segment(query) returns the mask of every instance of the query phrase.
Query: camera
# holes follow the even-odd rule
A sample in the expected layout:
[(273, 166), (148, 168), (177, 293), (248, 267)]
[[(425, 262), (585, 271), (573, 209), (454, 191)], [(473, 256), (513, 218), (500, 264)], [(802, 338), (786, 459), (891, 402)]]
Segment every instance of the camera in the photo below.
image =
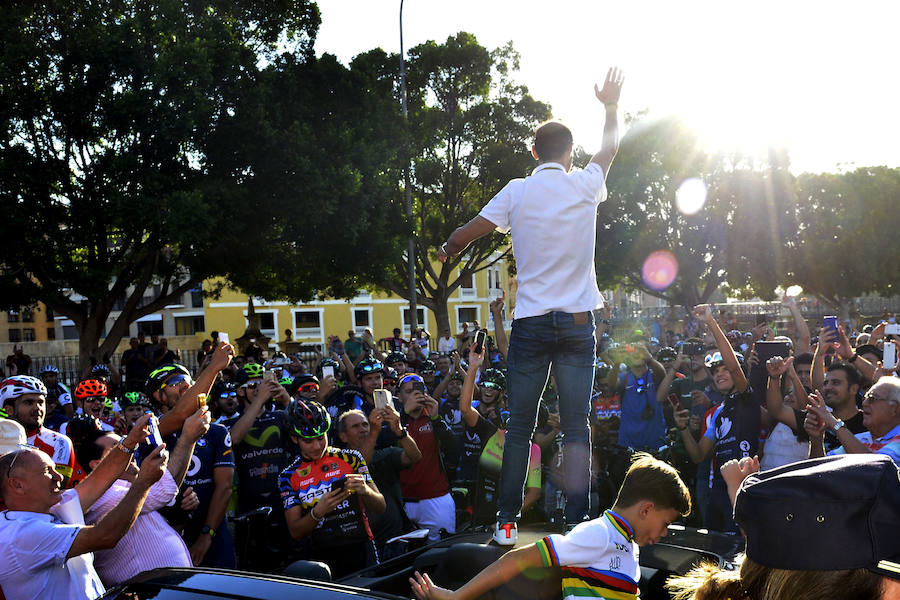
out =
[(695, 342), (686, 342), (682, 344), (682, 353), (688, 356), (694, 356), (701, 355), (705, 353), (705, 348), (703, 344)]

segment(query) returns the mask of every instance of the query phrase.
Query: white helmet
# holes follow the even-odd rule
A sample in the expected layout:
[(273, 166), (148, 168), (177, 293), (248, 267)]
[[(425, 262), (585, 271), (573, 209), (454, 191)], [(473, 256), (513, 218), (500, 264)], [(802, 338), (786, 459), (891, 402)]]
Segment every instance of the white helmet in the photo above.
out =
[(14, 399), (26, 394), (47, 394), (47, 390), (42, 381), (34, 377), (26, 375), (18, 375), (5, 378), (0, 384), (0, 403), (4, 403), (8, 400)]

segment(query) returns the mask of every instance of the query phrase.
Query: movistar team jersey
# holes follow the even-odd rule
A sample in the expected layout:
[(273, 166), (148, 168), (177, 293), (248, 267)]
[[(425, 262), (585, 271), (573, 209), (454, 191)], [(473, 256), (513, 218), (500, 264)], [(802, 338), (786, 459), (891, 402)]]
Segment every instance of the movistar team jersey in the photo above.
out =
[(553, 534), (544, 538), (536, 543), (544, 565), (562, 567), (562, 595), (564, 600), (582, 600), (586, 598), (600, 598), (610, 600), (636, 600), (638, 596), (638, 584), (640, 577), (639, 552), (631, 526), (617, 514), (608, 510), (598, 518), (580, 524), (566, 535)]
[(211, 424), (208, 432), (197, 441), (184, 482), (184, 486), (191, 486), (198, 497), (200, 503), (198, 508), (190, 513), (188, 520), (204, 524), (215, 487), (214, 478), (214, 472), (216, 468), (224, 467), (234, 469), (235, 465), (234, 455), (229, 431), (223, 425)]
[[(365, 460), (358, 451), (327, 447), (323, 456), (315, 461), (304, 460), (302, 456), (281, 473), (279, 484), (284, 511), (299, 505), (305, 515), (318, 504), (320, 498), (330, 491), (332, 483), (350, 474), (362, 474), (367, 484), (372, 482)], [(312, 545), (339, 546), (373, 539), (362, 501), (358, 494), (354, 493), (346, 500), (324, 515), (324, 519), (316, 527), (311, 536)]]
[[(270, 506), (280, 511), (278, 477), (291, 460), (289, 441), (284, 430), (286, 415), (284, 410), (269, 410), (258, 417), (240, 443), (233, 448), (235, 462), (238, 478), (238, 490), (239, 512), (246, 512), (262, 506)], [(239, 417), (235, 417), (226, 422), (229, 429), (236, 423)]]
[(464, 434), (461, 439), (461, 446), (460, 458), (457, 473), (457, 481), (472, 481), (476, 479), (479, 461), (482, 455), (482, 451), (489, 440), (499, 429), (496, 425), (479, 414), (478, 419), (474, 427), (470, 427), (464, 421)]

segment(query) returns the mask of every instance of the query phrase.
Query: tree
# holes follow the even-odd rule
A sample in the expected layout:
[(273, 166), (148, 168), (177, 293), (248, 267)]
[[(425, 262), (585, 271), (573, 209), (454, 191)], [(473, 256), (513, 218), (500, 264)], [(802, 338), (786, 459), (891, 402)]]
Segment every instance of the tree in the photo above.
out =
[[(315, 4), (306, 1), (257, 3), (248, 0), (145, 3), (113, 0), (97, 3), (8, 3), (0, 14), (5, 38), (0, 46), (0, 210), (6, 217), (0, 237), (0, 277), (5, 305), (18, 305), (39, 300), (77, 325), (81, 360), (113, 350), (134, 320), (158, 310), (213, 275), (228, 275), (234, 284), (265, 295), (309, 297), (318, 289), (337, 294), (357, 287), (366, 270), (337, 268), (363, 253), (355, 244), (362, 236), (371, 205), (382, 205), (391, 177), (361, 151), (343, 161), (339, 152), (377, 134), (359, 125), (364, 93), (332, 58), (314, 62), (312, 48), (320, 18)], [(354, 225), (340, 214), (357, 215), (356, 229), (342, 236), (320, 224)], [(303, 89), (302, 78), (316, 78), (332, 87)], [(122, 310), (100, 342), (113, 306)], [(341, 104), (335, 122), (322, 104)], [(344, 117), (356, 118), (355, 126), (342, 128), (334, 124)], [(328, 90), (349, 94), (338, 103)], [(379, 208), (370, 214), (384, 221), (386, 212)]]
[[(724, 282), (734, 289), (751, 289), (763, 295), (771, 295), (778, 282), (772, 283), (777, 264), (784, 264), (783, 257), (776, 256), (771, 243), (791, 229), (787, 206), (792, 200), (792, 181), (786, 169), (786, 160), (782, 154), (773, 154), (763, 166), (745, 157), (730, 157), (705, 152), (695, 135), (677, 117), (651, 121), (633, 119), (610, 171), (608, 184), (609, 198), (599, 209), (596, 267), (599, 285), (608, 287), (619, 284), (665, 299), (672, 305), (692, 306), (707, 302)], [(662, 289), (647, 282), (642, 275), (643, 263), (654, 251), (670, 251), (678, 262), (678, 274), (670, 286)], [(677, 199), (679, 187), (689, 178), (701, 179), (707, 190), (705, 205), (695, 214), (686, 214), (679, 209)]]
[[(447, 300), (462, 283), (510, 253), (508, 238), (500, 236), (487, 236), (472, 244), (465, 253), (441, 265), (436, 265), (435, 250), (453, 230), (475, 216), (484, 204), (512, 178), (525, 176), (535, 163), (529, 152), (531, 137), (536, 125), (550, 116), (549, 106), (532, 98), (525, 87), (514, 83), (509, 77), (518, 69), (518, 55), (510, 43), (491, 52), (481, 46), (472, 34), (461, 32), (441, 44), (430, 41), (410, 49), (408, 65), (409, 144), (412, 167), (413, 222), (410, 226), (416, 241), (417, 304), (434, 311), (439, 329), (449, 328)], [(381, 286), (409, 300), (406, 260), (400, 256), (382, 279)], [(392, 56), (379, 68), (373, 68), (373, 56), (364, 55), (355, 60), (367, 63), (371, 73), (395, 73), (400, 57)]]
[(896, 295), (900, 282), (891, 264), (900, 249), (896, 233), (900, 227), (900, 217), (896, 208), (900, 192), (900, 170), (883, 167), (863, 167), (847, 173), (802, 174), (798, 178), (796, 215), (800, 225), (791, 241), (790, 280), (834, 307), (843, 318), (849, 317), (849, 300), (872, 291), (887, 296)]

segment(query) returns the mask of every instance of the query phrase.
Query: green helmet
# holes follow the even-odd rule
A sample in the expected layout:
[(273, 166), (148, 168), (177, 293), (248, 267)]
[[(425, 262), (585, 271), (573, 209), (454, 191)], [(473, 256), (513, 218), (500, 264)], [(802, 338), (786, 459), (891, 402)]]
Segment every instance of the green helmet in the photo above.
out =
[(187, 368), (182, 365), (176, 364), (165, 364), (152, 371), (148, 377), (146, 385), (146, 392), (148, 396), (152, 396), (155, 391), (159, 390), (166, 379), (172, 375), (180, 373), (190, 377), (190, 373)]
[(243, 370), (246, 374), (249, 379), (263, 378), (264, 369), (263, 365), (256, 363), (248, 363), (243, 366)]
[(504, 374), (498, 369), (487, 369), (484, 373), (481, 379), (480, 384), (486, 387), (504, 391), (506, 384), (506, 379)]
[(148, 403), (146, 395), (138, 391), (125, 392), (119, 403), (121, 408), (124, 409), (133, 406), (140, 406), (145, 405)]

